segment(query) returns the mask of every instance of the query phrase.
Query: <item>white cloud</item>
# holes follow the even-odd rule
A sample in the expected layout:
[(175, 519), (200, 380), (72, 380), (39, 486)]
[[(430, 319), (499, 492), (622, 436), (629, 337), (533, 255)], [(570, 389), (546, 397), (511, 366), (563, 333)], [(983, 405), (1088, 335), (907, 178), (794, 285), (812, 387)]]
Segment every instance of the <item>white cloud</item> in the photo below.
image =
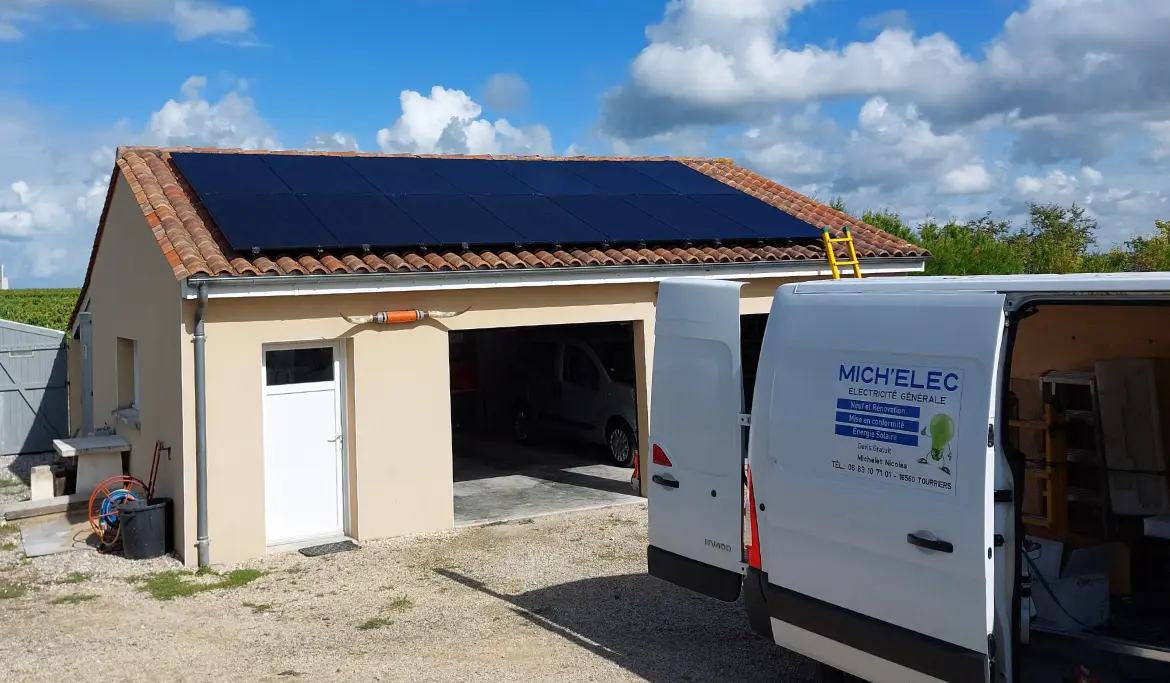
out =
[(958, 195), (977, 194), (989, 191), (994, 183), (994, 179), (984, 166), (977, 164), (968, 164), (948, 171), (942, 176), (940, 189), (943, 193)]
[[(661, 22), (646, 28), (647, 43), (631, 62), (627, 80), (604, 96), (599, 121), (601, 134), (617, 141), (615, 148), (641, 151), (655, 146), (679, 153), (670, 141), (680, 131), (722, 139), (742, 163), (785, 184), (826, 199), (840, 194), (853, 210), (890, 207), (911, 220), (979, 217), (989, 209), (1014, 220), (1022, 220), (1027, 200), (1086, 204), (1101, 221), (1100, 239), (1105, 245), (1132, 233), (1148, 231), (1154, 219), (1170, 216), (1170, 201), (1160, 180), (1170, 169), (1170, 41), (1161, 38), (1170, 31), (1170, 4), (1135, 0), (1026, 0), (979, 49), (966, 51), (946, 33), (918, 34), (912, 29), (912, 16), (897, 10), (861, 19), (857, 28), (877, 35), (843, 45), (832, 40), (816, 45), (797, 43), (787, 31), (793, 17), (821, 0), (669, 0)], [(840, 112), (858, 101), (855, 121)], [(832, 102), (832, 119), (821, 113)]]
[(58, 247), (51, 247), (37, 250), (32, 254), (31, 274), (37, 278), (47, 278), (59, 273), (65, 265), (68, 259), (68, 254), (64, 248)]
[(883, 12), (878, 14), (865, 17), (858, 22), (858, 28), (863, 31), (867, 31), (880, 32), (888, 28), (909, 29), (913, 26), (909, 13), (903, 9), (896, 9)]
[(516, 74), (506, 73), (499, 73), (491, 76), (484, 86), (484, 103), (490, 108), (502, 111), (514, 111), (522, 109), (526, 106), (529, 95), (529, 87), (522, 77)]
[(244, 7), (229, 7), (210, 2), (202, 2), (194, 0), (176, 0), (174, 4), (174, 13), (171, 20), (175, 28), (176, 38), (180, 40), (193, 40), (209, 36), (238, 36), (248, 33), (252, 28), (253, 21), (249, 10)]
[(542, 125), (518, 128), (502, 118), (492, 122), (481, 117), (483, 108), (462, 91), (435, 85), (428, 96), (408, 89), (400, 93), (401, 116), (388, 127), (378, 130), (376, 137), (379, 147), (386, 152), (473, 154), (529, 154), (552, 155), (551, 133)]
[[(143, 145), (267, 149), (282, 148), (276, 132), (246, 93), (244, 81), (235, 81), (231, 90), (216, 98), (208, 95), (208, 78), (195, 74), (179, 86), (179, 96), (165, 101), (137, 131), (124, 122), (88, 131), (71, 122), (57, 120), (25, 102), (0, 96), (0, 257), (14, 286), (78, 286), (83, 278), (94, 231), (103, 208), (117, 145)], [(481, 108), (462, 91), (434, 87), (428, 98), (411, 91), (402, 92), (403, 114), (393, 125), (378, 132), (379, 146), (397, 151), (489, 153), (552, 154), (551, 136), (545, 126), (517, 127), (502, 118), (493, 122), (481, 118)], [(325, 150), (359, 150), (357, 139), (351, 132), (316, 132), (304, 147)]]
[(28, 23), (50, 24), (60, 18), (63, 8), (76, 10), (104, 20), (141, 23), (170, 23), (177, 40), (187, 41), (210, 37), (223, 38), (247, 44), (255, 43), (250, 37), (253, 26), (253, 17), (247, 7), (227, 5), (211, 0), (5, 0), (0, 9), (0, 40), (17, 40), (23, 36), (17, 24)]
[(78, 285), (83, 277), (93, 234), (102, 209), (114, 162), (114, 146), (131, 144), (260, 148), (280, 148), (271, 126), (259, 114), (250, 98), (234, 90), (213, 101), (205, 95), (206, 79), (195, 75), (181, 86), (181, 98), (168, 100), (150, 116), (145, 128), (135, 133), (124, 122), (102, 129), (80, 132), (76, 125), (55, 119), (22, 101), (0, 99), (0, 250), (10, 278), (17, 287), (41, 284)]
[(1020, 135), (1017, 158), (1046, 164), (1070, 159), (1089, 163), (1114, 151), (1125, 139), (1117, 130), (1133, 130), (1145, 120), (1170, 118), (1170, 73), (1162, 67), (1170, 58), (1170, 3), (1152, 3), (1145, 0), (1033, 0), (1009, 17), (1000, 33), (977, 55), (966, 55), (950, 37), (941, 33), (919, 36), (900, 26), (889, 26), (872, 40), (853, 42), (839, 48), (787, 44), (786, 26), (791, 16), (816, 0), (730, 0), (722, 2), (676, 0), (668, 4), (663, 22), (646, 29), (649, 43), (633, 60), (628, 81), (605, 97), (601, 125), (610, 135), (638, 139), (683, 125), (728, 123), (757, 120), (771, 108), (786, 103), (878, 96), (916, 104), (924, 117), (944, 126), (969, 125), (991, 116), (1014, 122)]
[(355, 136), (349, 133), (339, 131), (331, 133), (318, 132), (313, 135), (302, 148), (311, 151), (360, 151), (360, 146)]
[(0, 42), (20, 40), (23, 36), (22, 32), (14, 24), (0, 20)]
[(233, 90), (214, 103), (206, 99), (203, 92), (207, 82), (204, 76), (192, 76), (181, 86), (182, 100), (169, 100), (151, 116), (146, 130), (141, 137), (142, 143), (156, 145), (230, 147), (249, 149), (279, 149), (282, 145), (275, 137), (275, 131), (259, 114), (252, 99), (239, 90)]

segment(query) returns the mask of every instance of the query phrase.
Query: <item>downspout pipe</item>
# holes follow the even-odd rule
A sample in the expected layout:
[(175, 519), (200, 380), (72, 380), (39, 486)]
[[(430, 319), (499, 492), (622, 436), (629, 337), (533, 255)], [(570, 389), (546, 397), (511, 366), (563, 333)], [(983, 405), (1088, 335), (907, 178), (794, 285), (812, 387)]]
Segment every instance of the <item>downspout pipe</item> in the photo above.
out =
[(196, 492), (197, 536), (196, 545), (199, 568), (210, 567), (207, 507), (207, 462), (206, 429), (205, 354), (204, 312), (208, 297), (206, 284), (199, 284), (194, 319), (194, 365)]

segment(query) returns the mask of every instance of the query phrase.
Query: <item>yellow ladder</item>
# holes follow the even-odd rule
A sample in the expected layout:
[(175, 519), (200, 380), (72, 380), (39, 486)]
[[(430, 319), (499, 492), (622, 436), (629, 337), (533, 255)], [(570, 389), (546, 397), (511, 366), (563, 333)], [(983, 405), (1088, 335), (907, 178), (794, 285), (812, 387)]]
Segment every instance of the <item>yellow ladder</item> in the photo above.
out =
[[(855, 278), (862, 278), (859, 263), (851, 233), (850, 227), (844, 226), (844, 236), (839, 238), (832, 238), (828, 227), (822, 228), (823, 237), (827, 259), (831, 269), (833, 279), (841, 279), (839, 266), (851, 266)], [(849, 259), (845, 261), (838, 261), (834, 250), (833, 244), (845, 243)]]

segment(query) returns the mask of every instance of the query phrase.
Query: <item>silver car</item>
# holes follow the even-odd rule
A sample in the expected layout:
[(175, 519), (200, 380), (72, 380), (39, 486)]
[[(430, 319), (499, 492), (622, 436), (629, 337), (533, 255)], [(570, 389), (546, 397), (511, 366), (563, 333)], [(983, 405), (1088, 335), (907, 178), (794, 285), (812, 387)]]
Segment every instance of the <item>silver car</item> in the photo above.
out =
[(587, 339), (557, 335), (539, 337), (523, 341), (518, 345), (517, 358), (519, 392), (513, 415), (513, 432), (518, 439), (526, 442), (537, 434), (565, 437), (607, 446), (613, 463), (622, 466), (632, 466), (637, 450), (636, 385), (632, 342), (619, 336)]

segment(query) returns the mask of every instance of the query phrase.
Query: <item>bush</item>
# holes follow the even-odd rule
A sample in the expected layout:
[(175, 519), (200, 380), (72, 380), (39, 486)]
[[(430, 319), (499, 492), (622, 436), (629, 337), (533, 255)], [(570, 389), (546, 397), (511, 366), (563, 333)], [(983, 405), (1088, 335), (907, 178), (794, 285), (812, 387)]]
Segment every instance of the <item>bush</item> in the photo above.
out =
[(80, 289), (17, 289), (0, 291), (0, 319), (58, 330), (65, 330), (80, 293)]
[(888, 210), (866, 212), (860, 218), (878, 229), (930, 250), (933, 258), (926, 265), (924, 275), (1026, 274), (1110, 272), (1170, 270), (1170, 222), (1157, 221), (1154, 234), (1135, 238), (1105, 251), (1095, 251), (1097, 223), (1081, 206), (1034, 205), (1030, 207), (1026, 225), (1015, 227), (1008, 221), (993, 219), (990, 213), (978, 219), (962, 222), (952, 220), (944, 224), (928, 221), (915, 228), (909, 226), (895, 213)]

